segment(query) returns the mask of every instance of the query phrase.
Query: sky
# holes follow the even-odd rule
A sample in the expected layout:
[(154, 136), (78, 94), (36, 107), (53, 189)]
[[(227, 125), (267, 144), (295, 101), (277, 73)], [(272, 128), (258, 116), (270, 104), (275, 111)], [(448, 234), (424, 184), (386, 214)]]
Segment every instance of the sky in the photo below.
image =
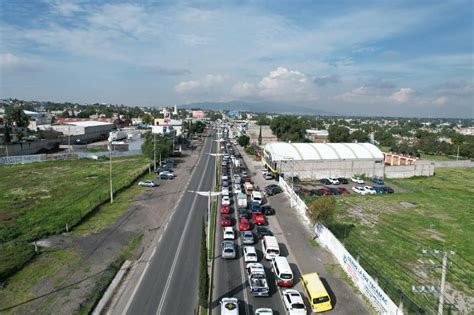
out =
[(259, 104), (256, 109), (262, 110), (266, 104), (279, 104), (288, 111), (294, 106), (347, 115), (370, 115), (474, 118), (474, 0), (427, 1), (358, 1), (329, 0), (309, 1), (172, 1), (0, 0), (0, 98), (89, 103), (101, 102), (126, 105), (157, 106), (202, 102), (244, 101)]

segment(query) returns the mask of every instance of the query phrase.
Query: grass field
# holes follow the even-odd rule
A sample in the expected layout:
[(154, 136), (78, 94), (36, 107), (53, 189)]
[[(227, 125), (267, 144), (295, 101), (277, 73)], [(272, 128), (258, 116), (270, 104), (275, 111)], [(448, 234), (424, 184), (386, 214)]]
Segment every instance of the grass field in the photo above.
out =
[[(416, 178), (400, 180), (391, 180), (387, 182), (401, 188), (406, 192), (379, 196), (365, 196), (351, 195), (339, 199), (337, 223), (332, 226), (333, 231), (353, 255), (360, 258), (360, 262), (378, 281), (397, 303), (403, 295), (406, 308), (413, 307), (412, 301), (432, 313), (436, 308), (436, 296), (432, 294), (415, 294), (411, 291), (412, 286), (432, 284), (439, 288), (440, 269), (431, 266), (438, 266), (441, 259), (439, 255), (423, 254), (422, 250), (454, 251), (455, 255), (450, 257), (449, 271), (447, 275), (447, 283), (446, 297), (459, 308), (472, 311), (474, 284), (474, 248), (471, 241), (474, 237), (474, 169), (437, 169), (435, 176), (428, 178)], [(463, 294), (464, 298), (453, 299), (456, 294)]]
[[(109, 197), (109, 160), (85, 160), (47, 162), (22, 165), (0, 166), (0, 250), (2, 254), (0, 258), (0, 279), (3, 279), (23, 266), (34, 254), (32, 247), (27, 245), (31, 241), (54, 234), (63, 232), (67, 226), (72, 228), (79, 223), (98, 206), (106, 202)], [(145, 158), (141, 157), (114, 158), (113, 165), (113, 172), (114, 192), (129, 185), (144, 172), (149, 163)]]

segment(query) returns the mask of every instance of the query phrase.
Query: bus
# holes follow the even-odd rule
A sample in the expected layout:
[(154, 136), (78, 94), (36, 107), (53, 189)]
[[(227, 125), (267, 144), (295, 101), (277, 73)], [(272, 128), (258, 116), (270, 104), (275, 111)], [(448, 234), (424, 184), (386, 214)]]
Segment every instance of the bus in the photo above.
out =
[(327, 291), (317, 273), (313, 272), (302, 276), (301, 279), (308, 295), (311, 307), (314, 312), (322, 312), (331, 310), (333, 308), (332, 306), (331, 299)]

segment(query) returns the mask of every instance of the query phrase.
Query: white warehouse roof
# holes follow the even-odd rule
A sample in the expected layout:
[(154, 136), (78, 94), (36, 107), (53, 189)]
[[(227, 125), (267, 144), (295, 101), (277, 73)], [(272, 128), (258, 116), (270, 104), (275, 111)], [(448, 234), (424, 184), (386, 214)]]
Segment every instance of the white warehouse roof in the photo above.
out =
[(103, 126), (105, 126), (113, 125), (113, 123), (97, 121), (78, 121), (74, 122), (64, 122), (65, 125), (71, 125), (83, 127)]
[(382, 152), (375, 145), (368, 143), (295, 143), (277, 142), (265, 145), (264, 151), (271, 156), (271, 161), (292, 160), (342, 160), (365, 159), (383, 159), (384, 157)]

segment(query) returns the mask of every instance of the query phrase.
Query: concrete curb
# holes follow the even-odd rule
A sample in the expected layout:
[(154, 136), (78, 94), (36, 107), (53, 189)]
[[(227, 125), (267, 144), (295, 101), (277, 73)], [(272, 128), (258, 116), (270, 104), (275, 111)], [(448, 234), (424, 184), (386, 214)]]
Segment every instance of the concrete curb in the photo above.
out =
[(131, 261), (127, 260), (123, 263), (123, 264), (119, 270), (111, 283), (102, 297), (92, 313), (94, 315), (99, 315), (103, 313), (110, 300), (111, 300), (117, 288), (121, 282), (123, 278), (129, 270), (130, 264), (131, 266)]

